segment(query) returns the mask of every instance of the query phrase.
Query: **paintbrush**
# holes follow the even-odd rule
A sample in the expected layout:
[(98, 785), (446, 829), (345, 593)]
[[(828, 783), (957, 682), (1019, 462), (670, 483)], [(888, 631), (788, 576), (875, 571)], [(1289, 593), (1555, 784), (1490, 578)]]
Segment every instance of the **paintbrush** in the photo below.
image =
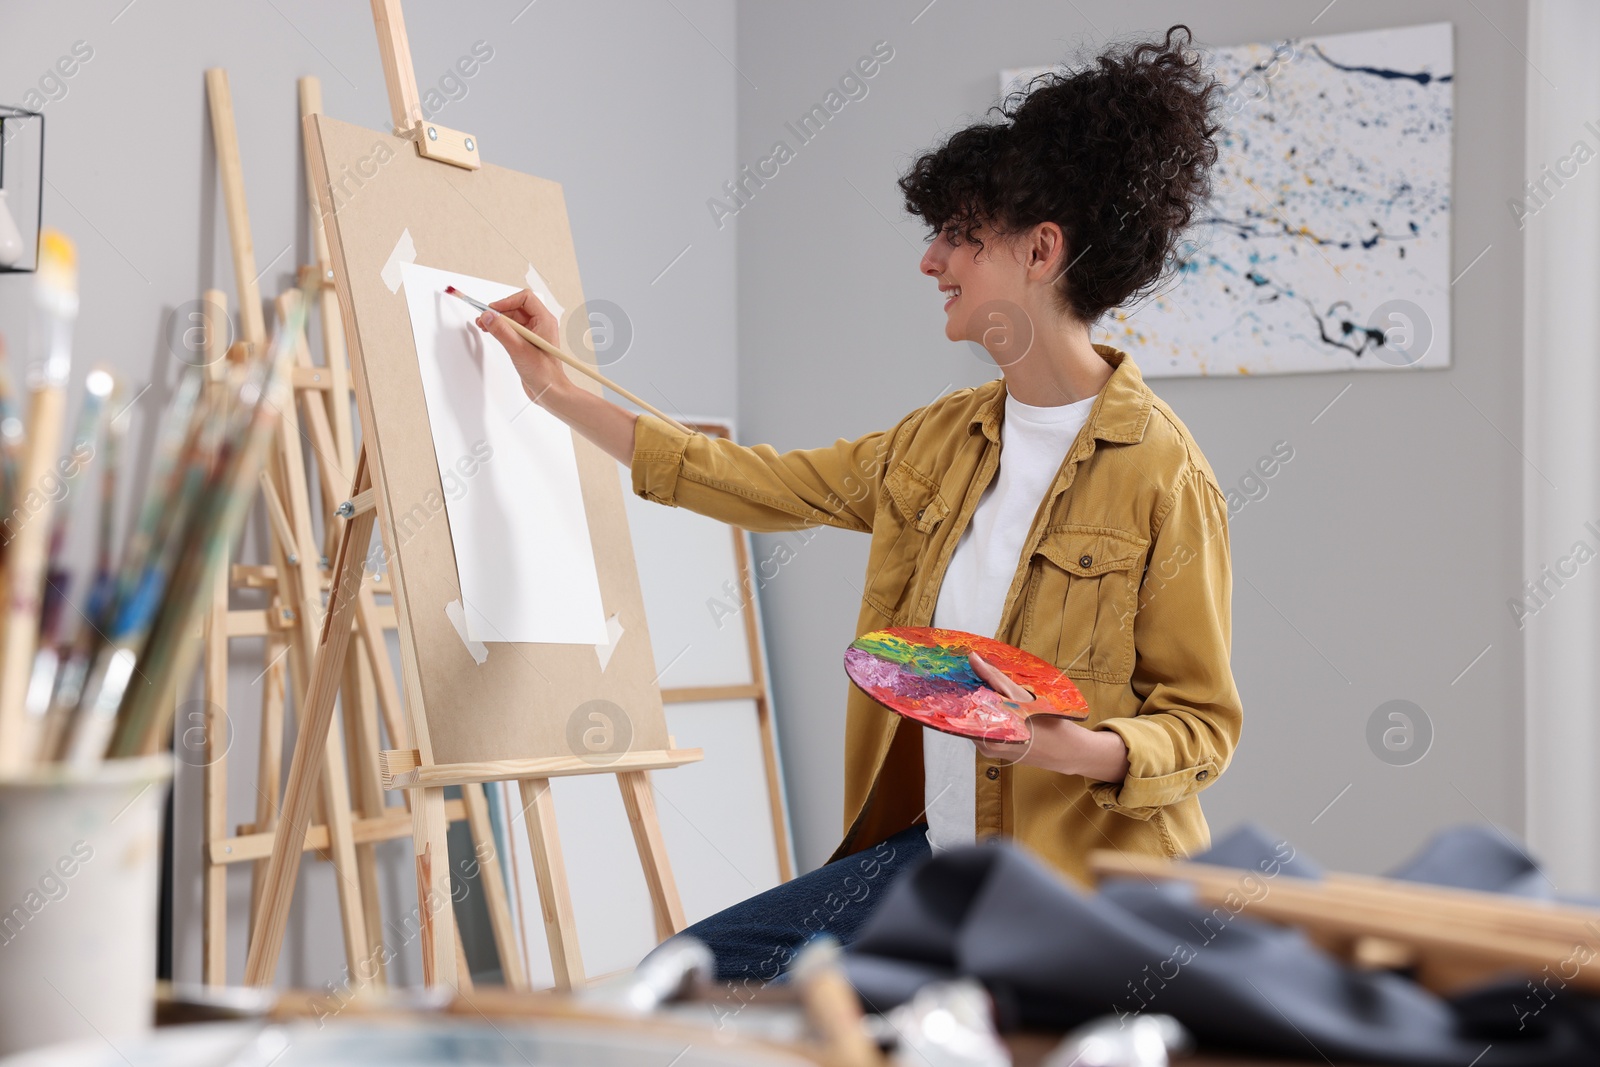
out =
[(25, 701), (26, 720), (25, 748), (39, 758), (45, 733), (45, 724), (61, 661), (63, 607), (71, 577), (65, 562), (65, 544), (74, 502), (73, 489), (94, 459), (94, 446), (108, 412), (107, 401), (115, 388), (115, 379), (108, 369), (97, 366), (85, 379), (85, 395), (69, 453), (59, 464), (61, 496), (55, 510), (50, 537), (38, 639)]
[(99, 649), (83, 687), (63, 756), (73, 767), (90, 768), (104, 758), (132, 756), (155, 751), (170, 724), (179, 679), (191, 672), (200, 648), (193, 635), (239, 530), (281, 412), (291, 401), (288, 363), (303, 333), (308, 293), (303, 292), (267, 350), (244, 367), (233, 368), (222, 388), (200, 391), (191, 422), (165, 484), (147, 500), (144, 525), (148, 550), (125, 566), (112, 616), (107, 642)]
[[(185, 530), (197, 506), (223, 440), (224, 422), (210, 396), (201, 395), (165, 484), (153, 482), (142, 519), (154, 521), (139, 532), (148, 535), (148, 544), (129, 562), (119, 580), (117, 596), (103, 642), (95, 653), (66, 739), (65, 760), (77, 768), (92, 769), (104, 756), (119, 705), (138, 668), (139, 652), (161, 606), (171, 571), (186, 547)], [(191, 368), (185, 376), (199, 380), (200, 370)]]
[(266, 353), (233, 398), (226, 416), (221, 450), (184, 539), (184, 547), (138, 661), (140, 679), (123, 695), (107, 754), (112, 757), (132, 757), (155, 752), (170, 732), (178, 684), (192, 674), (200, 650), (194, 634), (211, 601), (210, 593), (228, 565), (230, 551), (239, 534), (283, 412), (293, 405), (291, 364), (303, 339), (307, 313), (321, 280), (314, 276), (299, 290), (298, 299), (291, 302)]
[(101, 482), (95, 564), (85, 614), (94, 626), (103, 625), (112, 590), (116, 523), (116, 507), (124, 443), (130, 421), (121, 403), (122, 391), (121, 382), (114, 382), (109, 407), (116, 412), (105, 424), (102, 449)]
[[(164, 517), (169, 511), (185, 443), (190, 439), (203, 378), (196, 368), (181, 376), (175, 393), (159, 421), (146, 497), (134, 521), (118, 567), (113, 569), (109, 559), (111, 530), (114, 523), (114, 487), (105, 487), (102, 494), (102, 557), (86, 625), (80, 629), (77, 642), (60, 670), (47, 717), (41, 759), (66, 760), (79, 727), (80, 713), (92, 671), (98, 663), (102, 671), (110, 669), (106, 657), (115, 653), (110, 637), (119, 617), (119, 605), (129, 605), (134, 600)], [(120, 416), (111, 423), (118, 437), (126, 432), (126, 419)], [(108, 477), (116, 463), (108, 462)]]
[(40, 619), (40, 588), (44, 581), (51, 506), (51, 495), (38, 492), (48, 475), (58, 445), (64, 413), (65, 388), (71, 364), (72, 332), (79, 308), (76, 253), (72, 242), (58, 231), (46, 228), (40, 232), (35, 288), (35, 306), (43, 352), (30, 368), (28, 438), (14, 498), (18, 506), (5, 519), (8, 547), (5, 570), (0, 573), (4, 627), (0, 640), (0, 772), (21, 772), (32, 763), (33, 749), (26, 747), (25, 701)]
[[(510, 317), (506, 317), (507, 323), (522, 337), (542, 350), (615, 392), (686, 434), (693, 434), (691, 430), (676, 420), (612, 381), (578, 358), (551, 344)], [(489, 305), (469, 296), (451, 285), (446, 287), (444, 293), (458, 298), (482, 312), (494, 311)], [(495, 311), (496, 316), (503, 313)]]
[[(115, 589), (115, 542), (117, 487), (120, 478), (122, 445), (130, 421), (121, 402), (123, 393), (120, 381), (114, 381), (107, 406), (101, 410), (116, 412), (105, 422), (100, 456), (100, 496), (94, 569), (74, 641), (62, 643), (57, 652), (60, 661), (53, 675), (44, 718), (39, 731), (38, 760), (46, 763), (57, 759), (64, 730), (80, 698), (89, 664), (89, 657), (109, 621), (108, 615)], [(34, 689), (30, 684), (29, 715), (34, 715)], [(36, 658), (35, 681), (40, 677)]]
[(115, 604), (128, 602), (144, 570), (146, 560), (154, 550), (162, 523), (169, 513), (168, 506), (181, 473), (180, 463), (185, 445), (193, 433), (193, 420), (201, 396), (202, 376), (197, 369), (185, 373), (161, 422), (149, 484), (150, 488), (130, 534), (107, 611), (113, 610)]
[[(12, 378), (6, 356), (6, 348), (2, 337), (0, 339), (0, 515), (9, 515), (15, 506), (18, 459), (23, 445), (23, 425), (17, 406)], [(0, 545), (0, 554), (4, 546)]]
[(115, 388), (116, 379), (107, 367), (97, 366), (85, 378), (85, 397), (68, 455), (60, 463), (62, 495), (55, 511), (50, 537), (46, 584), (43, 594), (40, 633), (41, 647), (59, 644), (61, 609), (71, 579), (64, 558), (65, 541), (74, 505), (73, 489), (94, 460), (94, 446), (110, 413), (107, 403)]

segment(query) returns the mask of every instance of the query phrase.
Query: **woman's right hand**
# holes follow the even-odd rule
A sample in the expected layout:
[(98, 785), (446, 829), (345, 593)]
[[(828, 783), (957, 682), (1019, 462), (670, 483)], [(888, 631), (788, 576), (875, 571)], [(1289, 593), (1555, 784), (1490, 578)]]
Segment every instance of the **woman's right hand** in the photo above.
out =
[(511, 359), (528, 396), (538, 404), (546, 390), (568, 384), (570, 380), (561, 361), (529, 342), (514, 330), (507, 319), (511, 319), (527, 328), (553, 346), (559, 347), (559, 321), (528, 288), (488, 305), (493, 309), (480, 315), (475, 324), (499, 340)]

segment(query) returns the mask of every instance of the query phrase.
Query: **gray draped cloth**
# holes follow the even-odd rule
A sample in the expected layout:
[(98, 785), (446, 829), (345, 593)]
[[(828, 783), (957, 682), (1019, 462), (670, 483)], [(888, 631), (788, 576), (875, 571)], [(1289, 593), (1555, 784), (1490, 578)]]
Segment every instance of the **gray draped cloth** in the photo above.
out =
[[(897, 879), (843, 959), (847, 974), (870, 1011), (883, 1011), (903, 1002), (925, 983), (964, 976), (980, 980), (994, 997), (1000, 1028), (1060, 1031), (1103, 1015), (1169, 1014), (1181, 1021), (1207, 1050), (1229, 1049), (1310, 1060), (1460, 1067), (1592, 1067), (1600, 1063), (1600, 1000), (1569, 985), (1576, 963), (1600, 957), (1600, 928), (1534, 979), (1509, 974), (1452, 997), (1440, 997), (1400, 973), (1356, 970), (1310, 943), (1299, 930), (1251, 919), (1249, 901), (1262, 899), (1277, 878), (1321, 878), (1319, 866), (1256, 827), (1245, 825), (1194, 860), (1239, 868), (1238, 899), (1220, 907), (1198, 903), (1186, 885), (1131, 879), (1110, 880), (1092, 895), (1067, 882), (1022, 849), (1007, 842), (962, 848), (933, 856)], [(1599, 907), (1595, 900), (1560, 896), (1523, 849), (1493, 828), (1472, 826), (1443, 831), (1389, 877)]]

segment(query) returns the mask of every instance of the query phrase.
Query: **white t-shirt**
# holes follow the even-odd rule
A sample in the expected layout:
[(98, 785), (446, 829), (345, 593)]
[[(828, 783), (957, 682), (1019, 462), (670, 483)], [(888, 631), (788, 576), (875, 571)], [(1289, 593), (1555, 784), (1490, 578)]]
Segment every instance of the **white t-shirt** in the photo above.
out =
[[(995, 477), (986, 488), (953, 553), (940, 588), (931, 625), (994, 637), (999, 629), (1004, 601), (1020, 562), (1021, 549), (1047, 491), (1053, 483), (1094, 402), (1093, 396), (1071, 404), (1040, 407), (1017, 402), (1007, 391), (1002, 424), (1002, 458)], [(926, 815), (929, 841), (935, 852), (975, 841), (975, 747), (973, 741), (924, 727), (923, 739)]]

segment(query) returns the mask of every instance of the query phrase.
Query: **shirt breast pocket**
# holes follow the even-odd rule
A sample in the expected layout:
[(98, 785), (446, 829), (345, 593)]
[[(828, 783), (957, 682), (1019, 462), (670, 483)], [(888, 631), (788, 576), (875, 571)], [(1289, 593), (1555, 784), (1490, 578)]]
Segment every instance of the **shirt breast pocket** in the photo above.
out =
[(1130, 680), (1134, 661), (1134, 622), (1148, 539), (1114, 528), (1070, 524), (1046, 528), (1035, 551), (1029, 599), (1024, 616), (1022, 647), (1047, 658), (1070, 675), (1121, 684)]
[(949, 505), (940, 494), (938, 483), (903, 460), (886, 475), (884, 485), (888, 504), (878, 513), (883, 529), (875, 529), (873, 537), (885, 539), (885, 548), (877, 556), (877, 568), (868, 578), (866, 595), (887, 618), (899, 619), (902, 600), (930, 535), (949, 512)]

